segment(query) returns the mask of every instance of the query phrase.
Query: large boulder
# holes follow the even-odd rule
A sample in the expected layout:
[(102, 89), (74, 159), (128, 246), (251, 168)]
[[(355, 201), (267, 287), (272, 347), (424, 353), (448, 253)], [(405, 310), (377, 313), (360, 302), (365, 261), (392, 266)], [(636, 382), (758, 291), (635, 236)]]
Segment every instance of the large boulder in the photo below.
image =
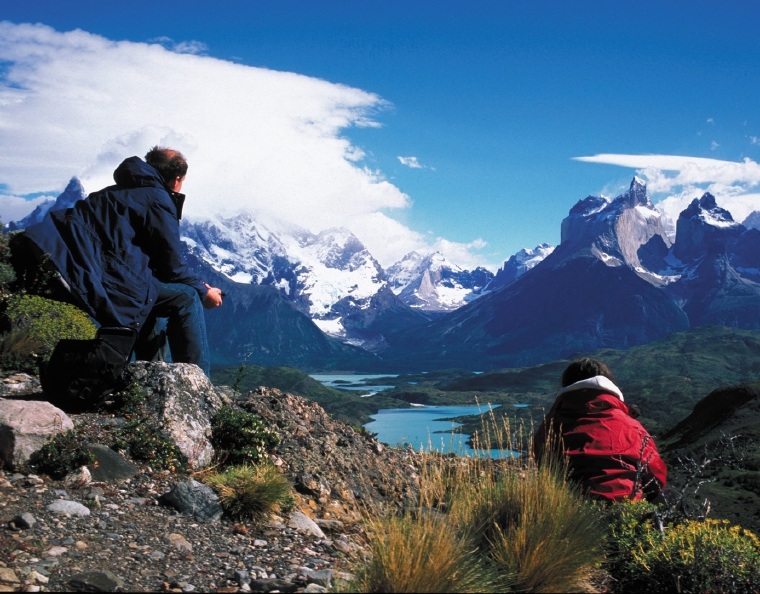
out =
[(211, 382), (198, 366), (190, 364), (139, 361), (129, 364), (125, 373), (125, 380), (139, 384), (146, 391), (146, 410), (149, 422), (153, 423), (175, 443), (195, 469), (206, 467), (212, 461), (213, 449), (209, 440), (211, 433), (211, 417), (222, 405), (222, 401)]
[(0, 469), (7, 468), (14, 468), (27, 463), (32, 455), (40, 449), (44, 443), (57, 434), (74, 428), (73, 422), (63, 411), (47, 402), (0, 399)]

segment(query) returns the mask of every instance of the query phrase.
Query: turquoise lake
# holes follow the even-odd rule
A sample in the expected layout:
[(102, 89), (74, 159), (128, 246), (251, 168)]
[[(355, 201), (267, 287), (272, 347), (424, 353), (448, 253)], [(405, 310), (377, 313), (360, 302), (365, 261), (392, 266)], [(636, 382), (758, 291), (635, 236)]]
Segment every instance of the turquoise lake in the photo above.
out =
[[(375, 419), (364, 426), (369, 432), (377, 433), (377, 440), (393, 446), (402, 446), (409, 443), (417, 452), (422, 448), (426, 451), (436, 450), (442, 453), (455, 453), (461, 456), (503, 458), (520, 454), (506, 450), (474, 450), (466, 445), (469, 434), (452, 433), (452, 430), (462, 425), (447, 419), (486, 412), (490, 409), (486, 406), (430, 406), (399, 409), (382, 409), (370, 418)], [(493, 405), (494, 410), (500, 405)]]
[[(488, 412), (490, 405), (472, 406), (420, 406), (398, 409), (382, 409), (376, 414), (370, 417), (374, 420), (364, 426), (367, 430), (377, 434), (378, 441), (394, 446), (411, 445), (416, 451), (433, 449), (445, 453), (455, 453), (461, 455), (501, 458), (520, 454), (506, 450), (476, 451), (466, 445), (469, 434), (452, 433), (452, 429), (462, 425), (447, 419)], [(395, 387), (392, 385), (375, 384), (372, 380), (398, 376), (394, 374), (344, 374), (312, 374), (311, 377), (327, 386), (344, 390), (369, 390), (370, 394), (364, 397), (370, 397), (376, 392)], [(494, 409), (501, 405), (493, 405)]]

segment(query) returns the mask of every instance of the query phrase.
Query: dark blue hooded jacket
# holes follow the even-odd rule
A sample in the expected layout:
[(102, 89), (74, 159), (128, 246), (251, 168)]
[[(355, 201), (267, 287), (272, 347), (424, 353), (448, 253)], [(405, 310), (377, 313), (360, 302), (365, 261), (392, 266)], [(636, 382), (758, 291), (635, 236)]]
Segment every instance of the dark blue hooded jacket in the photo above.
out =
[(179, 222), (184, 195), (170, 196), (159, 173), (138, 157), (129, 157), (114, 172), (115, 185), (91, 194), (69, 209), (52, 212), (40, 223), (27, 228), (26, 233), (51, 259), (71, 288), (88, 307), (87, 313), (104, 326), (126, 326), (141, 329), (156, 300), (160, 283), (180, 283), (192, 286), (202, 298), (208, 292), (204, 285), (189, 269), (181, 254), (182, 246), (179, 236)]

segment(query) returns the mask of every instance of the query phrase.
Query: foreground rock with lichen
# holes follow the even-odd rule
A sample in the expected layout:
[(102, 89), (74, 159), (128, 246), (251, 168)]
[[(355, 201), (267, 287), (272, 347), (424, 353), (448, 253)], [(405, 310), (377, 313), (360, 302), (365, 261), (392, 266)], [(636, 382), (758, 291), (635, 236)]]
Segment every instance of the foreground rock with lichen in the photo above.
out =
[[(124, 590), (129, 591), (322, 591), (337, 579), (350, 579), (345, 570), (365, 553), (364, 533), (360, 522), (363, 512), (386, 513), (414, 502), (418, 483), (418, 462), (415, 453), (387, 448), (349, 426), (330, 418), (319, 405), (300, 397), (264, 387), (244, 395), (210, 384), (193, 366), (150, 363), (131, 364), (128, 379), (141, 387), (145, 398), (138, 403), (142, 413), (186, 454), (190, 462), (187, 472), (160, 470), (141, 460), (123, 460), (128, 472), (109, 475), (102, 471), (113, 462), (103, 446), (118, 443), (118, 433), (134, 421), (134, 402), (129, 412), (115, 408), (119, 402), (111, 402), (104, 411), (70, 416), (78, 438), (99, 456), (89, 467), (92, 471), (58, 481), (36, 473), (24, 462), (0, 470), (0, 591)], [(209, 439), (213, 413), (224, 405), (256, 414), (278, 433), (279, 443), (267, 456), (293, 484), (294, 508), (264, 523), (239, 522), (177, 511), (165, 495), (194, 480), (202, 482), (203, 472), (196, 472), (214, 459)], [(40, 394), (6, 394), (6, 401), (17, 403)]]

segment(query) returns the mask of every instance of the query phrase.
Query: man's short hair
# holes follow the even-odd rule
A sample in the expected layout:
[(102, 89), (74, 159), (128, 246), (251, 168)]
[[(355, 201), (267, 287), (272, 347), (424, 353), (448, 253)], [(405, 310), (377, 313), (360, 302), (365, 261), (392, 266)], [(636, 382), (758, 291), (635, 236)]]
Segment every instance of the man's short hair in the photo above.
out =
[(602, 362), (598, 360), (586, 357), (573, 361), (565, 370), (562, 375), (561, 383), (563, 388), (585, 379), (589, 379), (600, 375), (606, 377), (614, 382), (614, 377), (610, 369)]
[(173, 182), (177, 177), (184, 178), (188, 169), (188, 165), (183, 155), (178, 151), (164, 147), (154, 146), (148, 152), (145, 156), (145, 161), (150, 165), (157, 170), (167, 184)]

